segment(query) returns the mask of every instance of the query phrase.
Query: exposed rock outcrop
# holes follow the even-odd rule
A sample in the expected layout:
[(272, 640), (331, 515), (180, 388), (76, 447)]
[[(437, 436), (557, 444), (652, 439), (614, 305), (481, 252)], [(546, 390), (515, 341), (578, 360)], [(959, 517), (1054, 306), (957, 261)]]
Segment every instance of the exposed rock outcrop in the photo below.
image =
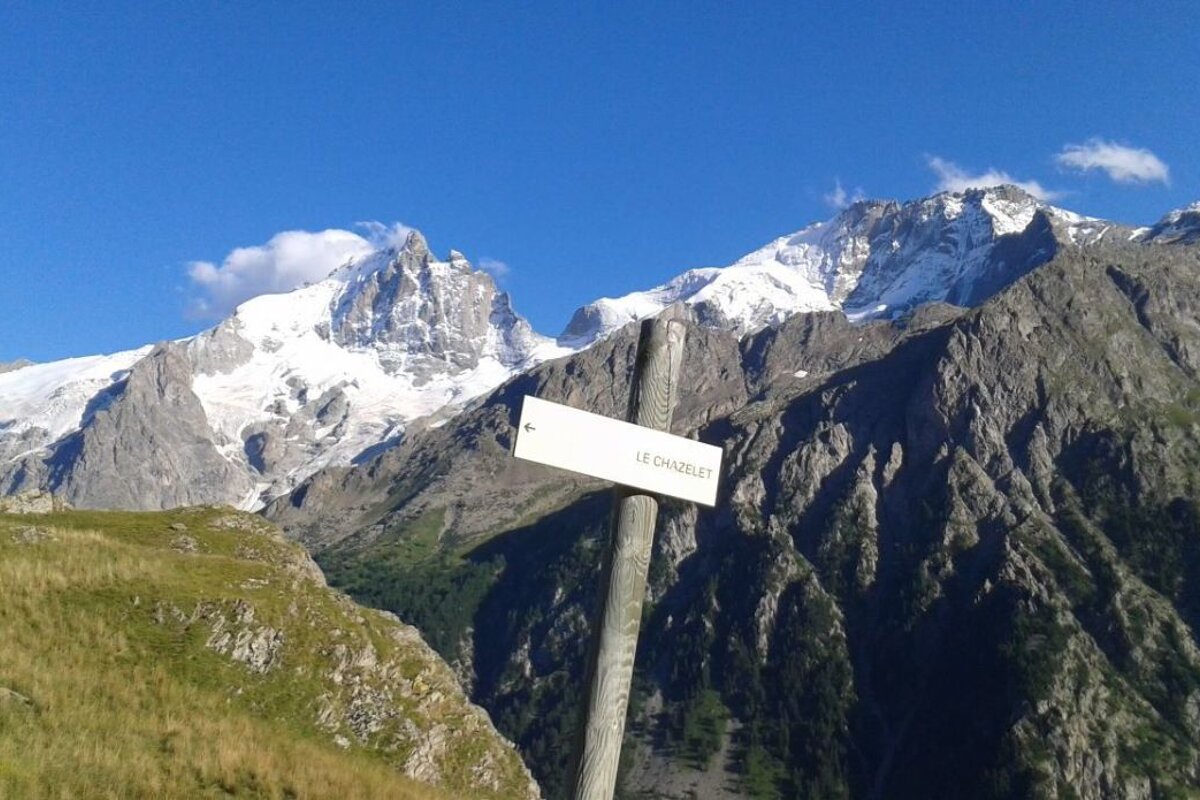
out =
[(11, 514), (45, 514), (66, 509), (68, 505), (60, 498), (49, 492), (37, 490), (29, 490), (5, 497), (0, 496), (0, 513)]

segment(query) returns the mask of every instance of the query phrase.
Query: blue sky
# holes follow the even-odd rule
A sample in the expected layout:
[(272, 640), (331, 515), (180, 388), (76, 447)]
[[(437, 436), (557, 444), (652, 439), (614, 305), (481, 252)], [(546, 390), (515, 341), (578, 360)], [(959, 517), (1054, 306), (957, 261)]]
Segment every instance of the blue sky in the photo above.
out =
[(927, 195), (957, 175), (968, 180), (991, 171), (1036, 184), (1070, 210), (1139, 224), (1200, 198), (1200, 4), (1159, 2), (1145, 12), (1131, 4), (1020, 4), (380, 3), (102, 4), (17, 2), (0, 5), (0, 359), (47, 359), (120, 349), (192, 333), (211, 323), (192, 314), (207, 288), (188, 275), (194, 261), (221, 265), (234, 248), (261, 245), (283, 230), (355, 229), (361, 220), (420, 227), (437, 252), (453, 249), (508, 265), (502, 282), (537, 329), (554, 335), (583, 301), (654, 285), (688, 267), (725, 264), (777, 236), (833, 214), (829, 201), (839, 181), (847, 196), (910, 198)]

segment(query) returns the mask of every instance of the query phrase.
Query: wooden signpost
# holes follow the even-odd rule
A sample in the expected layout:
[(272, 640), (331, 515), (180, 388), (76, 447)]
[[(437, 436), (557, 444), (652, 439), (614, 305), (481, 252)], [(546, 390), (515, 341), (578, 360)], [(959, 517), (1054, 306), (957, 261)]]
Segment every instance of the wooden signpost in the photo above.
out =
[(589, 475), (631, 487), (712, 506), (715, 502), (722, 449), (682, 437), (528, 396), (524, 400), (514, 452), (516, 457)]
[(601, 597), (595, 620), (585, 693), (586, 715), (576, 747), (573, 781), (575, 800), (611, 800), (614, 793), (658, 506), (654, 492), (710, 505), (715, 502), (722, 450), (668, 433), (676, 401), (687, 323), (668, 312), (659, 318), (643, 321), (626, 423), (531, 397), (525, 397), (513, 455), (623, 484), (614, 490), (610, 545), (605, 552), (600, 585)]

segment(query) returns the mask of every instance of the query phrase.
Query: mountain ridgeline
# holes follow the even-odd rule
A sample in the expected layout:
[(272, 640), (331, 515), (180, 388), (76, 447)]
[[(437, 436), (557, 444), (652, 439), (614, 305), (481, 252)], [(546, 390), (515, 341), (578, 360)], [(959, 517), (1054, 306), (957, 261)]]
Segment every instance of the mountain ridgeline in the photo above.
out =
[(606, 484), (510, 458), (522, 398), (529, 394), (614, 417), (624, 416), (636, 346), (635, 321), (681, 303), (692, 316), (674, 432), (724, 447), (726, 465), (716, 508), (662, 502), (619, 789), (622, 798), (1196, 798), (1200, 777), (1200, 216), (1193, 205), (1139, 230), (1052, 207), (1010, 186), (904, 202), (863, 201), (722, 268), (692, 269), (657, 287), (581, 307), (556, 339), (534, 333), (491, 279), (454, 252), (438, 260), (418, 234), (290, 293), (256, 298), (198, 337), (127, 353), (0, 370), (0, 493), (42, 487), (84, 506), (146, 508), (224, 502), (261, 510), (312, 553), (333, 585), (416, 626), (522, 754), (548, 798), (563, 797), (609, 506)]
[[(1200, 250), (1117, 240), (1068, 249), (974, 310), (934, 304), (893, 320), (852, 324), (839, 312), (801, 314), (745, 337), (717, 329), (694, 328), (684, 359), (687, 382), (674, 431), (724, 446), (727, 462), (722, 498), (713, 511), (667, 500), (661, 509), (621, 787), (625, 797), (1084, 798), (1189, 797), (1200, 783), (1200, 335)], [(578, 355), (541, 365), (504, 385), (440, 428), (422, 431), (362, 467), (322, 471), (266, 511), (311, 548), (331, 579), (364, 601), (395, 610), (426, 633), (509, 737), (517, 741), (549, 797), (564, 797), (565, 761), (574, 727), (608, 504), (603, 485), (508, 458), (521, 396), (531, 394), (619, 417), (636, 344), (626, 329)]]
[(535, 333), (487, 273), (476, 270), (457, 250), (440, 260), (416, 231), (405, 242), (350, 261), (321, 281), (283, 294), (255, 297), (211, 329), (188, 339), (120, 353), (0, 370), (0, 492), (51, 490), (78, 506), (159, 509), (200, 502), (222, 502), (253, 510), (287, 493), (320, 468), (365, 462), (418, 427), (445, 420), (469, 402), (536, 364), (583, 350), (629, 323), (682, 301), (702, 326), (749, 334), (803, 312), (842, 310), (856, 320), (902, 315), (923, 302), (977, 304), (1061, 251), (1096, 241), (1145, 236), (1184, 241), (1197, 222), (1194, 210), (1176, 211), (1151, 231), (1140, 231), (1055, 208), (1011, 186), (906, 202), (862, 201), (829, 219), (772, 242), (727, 267), (692, 269), (661, 286), (621, 298), (603, 298), (578, 310), (557, 340)]
[(325, 280), (288, 293), (255, 297), (218, 325), (190, 339), (115, 355), (28, 366), (3, 375), (0, 399), (0, 489), (7, 493), (35, 489), (52, 490), (79, 507), (158, 509), (198, 503), (227, 503), (253, 509), (328, 463), (348, 463), (400, 436), (409, 421), (457, 404), (541, 359), (566, 352), (532, 330), (486, 273), (476, 270), (456, 251), (445, 262), (433, 257), (420, 234), (413, 232), (402, 247), (383, 250), (338, 269)]

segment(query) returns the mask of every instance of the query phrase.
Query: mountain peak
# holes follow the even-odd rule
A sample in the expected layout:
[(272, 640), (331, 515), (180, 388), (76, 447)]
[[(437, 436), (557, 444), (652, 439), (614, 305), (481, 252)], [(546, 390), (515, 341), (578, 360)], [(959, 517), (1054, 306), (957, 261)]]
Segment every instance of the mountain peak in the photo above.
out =
[(1163, 220), (1177, 221), (1191, 214), (1200, 214), (1200, 201), (1196, 201), (1186, 206), (1175, 209), (1164, 215)]
[(965, 196), (976, 194), (983, 196), (990, 196), (1015, 202), (1022, 201), (1040, 203), (1045, 202), (1024, 188), (1012, 183), (1003, 183), (987, 187), (970, 188), (961, 193)]
[(1168, 212), (1153, 226), (1139, 235), (1140, 241), (1174, 244), (1189, 244), (1200, 243), (1200, 200), (1187, 206)]
[(400, 252), (407, 252), (419, 257), (424, 257), (430, 254), (429, 246), (425, 238), (421, 232), (415, 228), (408, 231), (403, 247)]
[[(843, 310), (856, 317), (896, 314), (923, 302), (973, 303), (1051, 257), (1060, 243), (1075, 244), (1113, 226), (1052, 207), (1017, 185), (1008, 184), (941, 194), (902, 203), (892, 200), (859, 200), (829, 218), (777, 239), (721, 269), (689, 270), (666, 284), (619, 298), (604, 298), (577, 310), (559, 340), (564, 345), (583, 346), (631, 321), (656, 313), (674, 301), (691, 305), (701, 323), (747, 333), (778, 322), (797, 312)], [(1031, 226), (1037, 213), (1047, 214), (1047, 225)], [(995, 250), (1004, 237), (1024, 238), (1023, 246), (1011, 241)]]
[[(1104, 239), (1200, 241), (1200, 202), (1168, 214), (1150, 235), (1055, 208), (1016, 186), (996, 186), (899, 202), (885, 199), (856, 201), (828, 219), (775, 239), (728, 266), (690, 269), (657, 286), (621, 297), (602, 298), (579, 309), (556, 343), (535, 333), (487, 273), (476, 270), (457, 249), (440, 261), (417, 230), (345, 265), (325, 279), (283, 294), (262, 295), (243, 303), (229, 319), (184, 343), (192, 386), (219, 454), (243, 470), (253, 486), (246, 497), (226, 499), (248, 507), (283, 491), (318, 468), (363, 458), (398, 439), (413, 420), (433, 414), (445, 415), (531, 365), (584, 348), (618, 328), (683, 302), (699, 325), (746, 334), (804, 312), (843, 312), (853, 320), (898, 316), (924, 302), (977, 305), (1063, 250)], [(0, 372), (0, 456), (13, 464), (0, 474), (16, 475), (25, 463), (43, 463), (50, 447), (107, 416), (98, 413), (122, 397), (131, 368), (149, 354), (149, 347), (112, 356), (75, 359)]]
[[(98, 412), (121, 404), (125, 420), (133, 420), (152, 393), (138, 389), (147, 375), (167, 394), (176, 393), (191, 402), (189, 423), (194, 442), (205, 443), (205, 462), (193, 453), (180, 457), (180, 464), (228, 464), (242, 478), (225, 481), (226, 496), (206, 498), (249, 507), (291, 488), (294, 482), (329, 464), (345, 464), (400, 436), (412, 420), (462, 404), (536, 362), (566, 353), (536, 333), (486, 272), (474, 270), (463, 254), (452, 250), (445, 262), (434, 257), (421, 233), (412, 230), (402, 244), (381, 248), (342, 266), (326, 279), (284, 293), (259, 295), (241, 304), (231, 316), (166, 353), (145, 348), (105, 357), (79, 359), (17, 369), (0, 368), (0, 466), (0, 476), (28, 474), (30, 480), (58, 480), (21, 464), (39, 465), (62, 442), (113, 417)], [(112, 484), (110, 496), (129, 502)], [(171, 370), (148, 370), (161, 362)]]

